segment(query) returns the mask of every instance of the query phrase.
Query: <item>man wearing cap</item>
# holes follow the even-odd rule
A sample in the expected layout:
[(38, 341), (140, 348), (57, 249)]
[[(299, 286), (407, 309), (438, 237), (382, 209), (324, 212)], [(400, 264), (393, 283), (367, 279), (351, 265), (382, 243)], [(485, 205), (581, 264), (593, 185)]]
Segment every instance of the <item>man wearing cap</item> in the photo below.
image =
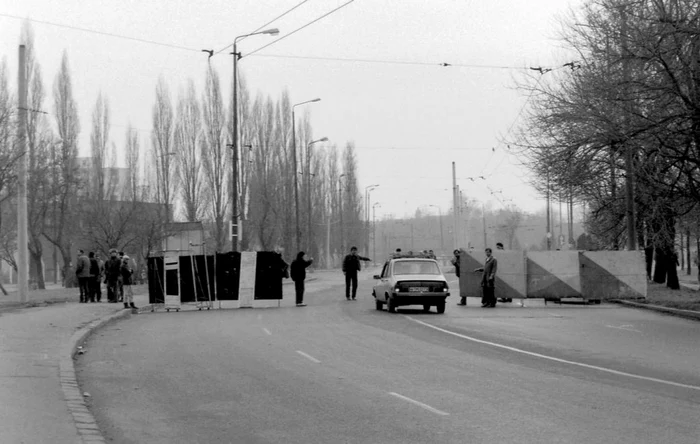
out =
[(346, 288), (346, 300), (351, 301), (351, 296), (350, 289), (352, 285), (352, 301), (356, 300), (356, 294), (358, 282), (358, 273), (361, 269), (361, 265), (360, 261), (370, 261), (371, 259), (357, 255), (357, 247), (353, 246), (350, 251), (350, 254), (346, 255), (343, 261), (342, 270), (345, 276)]

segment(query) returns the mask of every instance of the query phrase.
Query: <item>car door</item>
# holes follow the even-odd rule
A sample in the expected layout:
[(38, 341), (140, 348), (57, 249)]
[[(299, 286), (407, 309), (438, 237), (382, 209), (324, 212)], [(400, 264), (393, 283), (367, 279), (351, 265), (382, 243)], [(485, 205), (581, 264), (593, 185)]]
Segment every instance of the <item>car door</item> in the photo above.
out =
[(379, 282), (375, 292), (379, 300), (386, 300), (386, 294), (390, 291), (387, 289), (391, 286), (390, 277), (390, 262), (386, 262), (383, 267)]

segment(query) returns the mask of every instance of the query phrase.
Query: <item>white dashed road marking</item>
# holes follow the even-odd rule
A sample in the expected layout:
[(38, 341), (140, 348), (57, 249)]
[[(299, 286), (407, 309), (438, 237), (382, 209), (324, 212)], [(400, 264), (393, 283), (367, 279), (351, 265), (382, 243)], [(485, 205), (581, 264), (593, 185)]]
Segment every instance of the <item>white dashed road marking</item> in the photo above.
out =
[(428, 405), (412, 399), (394, 392), (389, 392), (389, 394), (403, 400), (418, 406), (439, 415), (445, 416), (449, 416), (449, 413), (436, 409)]
[(315, 363), (319, 363), (322, 362), (315, 358), (310, 355), (298, 350), (297, 349), (297, 353)]
[(263, 328), (263, 331), (268, 335), (272, 335), (272, 333), (267, 328)]
[(630, 324), (627, 324), (618, 326), (608, 325), (604, 325), (609, 328), (613, 328), (622, 330), (635, 332), (639, 333), (643, 333), (640, 330), (633, 328), (634, 326)]
[(617, 375), (647, 381), (700, 391), (700, 386), (686, 384), (650, 377), (643, 376), (615, 370), (603, 367), (563, 359), (528, 351), (505, 345), (475, 338), (438, 327), (433, 325), (416, 319), (409, 316), (404, 316), (408, 319), (417, 323), (444, 333), (474, 342), (487, 345), (531, 356), (556, 362), (563, 363)]

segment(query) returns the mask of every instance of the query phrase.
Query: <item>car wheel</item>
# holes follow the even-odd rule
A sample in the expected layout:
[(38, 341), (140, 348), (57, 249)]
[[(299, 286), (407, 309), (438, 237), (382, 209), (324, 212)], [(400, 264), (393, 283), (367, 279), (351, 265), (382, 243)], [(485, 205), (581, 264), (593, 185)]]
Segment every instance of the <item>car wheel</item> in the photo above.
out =
[(377, 300), (375, 302), (376, 306), (376, 310), (382, 310), (383, 308), (383, 303), (381, 301)]
[(442, 314), (445, 312), (445, 302), (441, 302), (443, 303), (439, 303), (436, 307), (437, 309), (437, 313)]
[(395, 313), (396, 311), (396, 307), (394, 303), (391, 298), (387, 297), (386, 306), (387, 304), (387, 311), (390, 313)]
[(424, 303), (423, 308), (424, 312), (428, 312), (430, 311), (430, 307), (432, 306), (425, 304)]

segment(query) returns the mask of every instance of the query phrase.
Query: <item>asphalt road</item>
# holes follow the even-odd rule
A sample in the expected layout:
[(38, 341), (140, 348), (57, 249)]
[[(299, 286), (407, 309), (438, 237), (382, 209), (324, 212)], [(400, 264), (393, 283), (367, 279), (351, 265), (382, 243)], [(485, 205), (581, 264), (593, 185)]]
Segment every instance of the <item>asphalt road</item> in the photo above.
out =
[[(523, 308), (508, 303), (493, 309), (482, 309), (475, 298), (467, 308), (455, 306), (458, 297), (450, 297), (446, 314), (424, 313), (417, 307), (400, 308), (398, 314), (376, 311), (370, 294), (372, 281), (363, 276), (357, 302), (345, 302), (340, 274), (317, 273), (319, 279), (307, 284), (306, 306), (263, 309), (144, 313), (103, 329), (87, 343), (88, 352), (78, 360), (78, 376), (84, 391), (90, 392), (91, 409), (106, 437), (115, 443), (607, 443), (700, 443), (700, 323), (614, 305), (563, 306), (530, 302)], [(285, 301), (293, 299), (292, 289), (285, 285)]]

